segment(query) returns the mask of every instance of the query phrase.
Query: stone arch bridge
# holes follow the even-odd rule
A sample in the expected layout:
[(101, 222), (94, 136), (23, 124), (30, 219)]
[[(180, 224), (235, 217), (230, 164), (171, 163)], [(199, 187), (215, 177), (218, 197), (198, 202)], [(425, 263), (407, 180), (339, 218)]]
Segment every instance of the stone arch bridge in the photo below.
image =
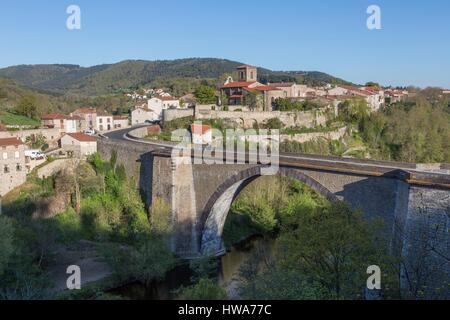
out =
[[(304, 155), (281, 154), (280, 161), (279, 175), (295, 178), (303, 182), (331, 201), (346, 201), (356, 208), (361, 209), (367, 218), (380, 217), (385, 221), (385, 233), (390, 241), (393, 252), (400, 255), (414, 254), (414, 235), (421, 233), (428, 234), (436, 225), (443, 226), (437, 233), (434, 240), (439, 245), (441, 252), (448, 252), (450, 245), (449, 237), (450, 203), (450, 166), (444, 165), (428, 168), (415, 164)], [(249, 183), (261, 176), (262, 165), (240, 164), (190, 164), (175, 165), (171, 158), (171, 149), (169, 144), (146, 142), (139, 138), (139, 129), (135, 129), (133, 136), (126, 130), (111, 133), (105, 138), (99, 139), (99, 152), (108, 159), (114, 149), (118, 155), (118, 161), (124, 164), (128, 173), (138, 179), (143, 194), (149, 206), (157, 198), (163, 199), (171, 208), (174, 233), (170, 243), (171, 249), (181, 257), (192, 258), (205, 254), (220, 254), (224, 252), (221, 236), (228, 211), (232, 202)]]

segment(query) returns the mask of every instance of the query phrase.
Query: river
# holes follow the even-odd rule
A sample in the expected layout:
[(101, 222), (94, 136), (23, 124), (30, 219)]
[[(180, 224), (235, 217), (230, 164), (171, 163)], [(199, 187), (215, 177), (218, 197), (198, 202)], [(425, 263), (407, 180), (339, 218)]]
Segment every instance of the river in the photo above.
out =
[[(239, 275), (239, 269), (254, 252), (261, 249), (272, 251), (274, 240), (270, 239), (265, 239), (259, 236), (255, 236), (235, 246), (223, 256), (219, 258), (219, 265), (217, 277), (219, 283), (227, 292), (230, 299), (239, 299), (238, 287), (241, 282)], [(163, 281), (156, 282), (149, 286), (146, 286), (141, 283), (131, 283), (111, 291), (111, 293), (121, 296), (126, 299), (139, 300), (170, 300), (176, 298), (176, 290), (183, 286), (188, 286), (192, 284), (191, 279), (194, 275), (189, 267), (189, 263), (185, 262), (172, 270), (168, 273)]]

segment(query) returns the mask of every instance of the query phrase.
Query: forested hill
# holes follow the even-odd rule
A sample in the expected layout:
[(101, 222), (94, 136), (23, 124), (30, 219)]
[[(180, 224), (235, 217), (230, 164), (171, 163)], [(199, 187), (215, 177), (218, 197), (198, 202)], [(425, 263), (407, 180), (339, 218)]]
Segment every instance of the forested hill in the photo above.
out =
[[(184, 79), (208, 79), (212, 81), (221, 81), (225, 75), (233, 73), (236, 67), (244, 63), (224, 59), (204, 58), (191, 58), (187, 59), (158, 61), (128, 60), (113, 64), (108, 64), (89, 67), (81, 67), (77, 65), (21, 65), (0, 69), (0, 77), (9, 78), (19, 82), (30, 88), (44, 92), (55, 94), (72, 94), (84, 96), (93, 96), (113, 93), (125, 89), (134, 89), (143, 85), (158, 84), (162, 82)], [(291, 71), (287, 72), (281, 71), (273, 71), (259, 67), (260, 82), (293, 81), (313, 85), (327, 83), (347, 83), (343, 80), (339, 79), (324, 73), (316, 72)]]

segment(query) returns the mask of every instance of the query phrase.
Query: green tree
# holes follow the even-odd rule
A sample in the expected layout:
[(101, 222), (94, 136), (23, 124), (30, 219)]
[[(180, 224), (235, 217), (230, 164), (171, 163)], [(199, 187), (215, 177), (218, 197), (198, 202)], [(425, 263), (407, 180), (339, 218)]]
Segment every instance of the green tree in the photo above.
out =
[(373, 87), (380, 88), (380, 85), (378, 83), (374, 82), (367, 82), (365, 86), (369, 87)]
[(388, 246), (377, 237), (382, 225), (380, 221), (366, 222), (360, 213), (353, 211), (347, 204), (330, 204), (322, 208), (312, 211), (308, 214), (297, 215), (297, 226), (293, 231), (282, 234), (279, 241), (277, 260), (282, 268), (288, 269), (294, 267), (305, 278), (321, 288), (320, 292), (325, 292), (328, 297), (335, 299), (355, 299), (362, 298), (362, 293), (367, 279), (366, 270), (368, 266), (373, 265), (383, 266), (385, 277), (385, 286), (391, 286), (397, 273), (387, 264), (393, 260), (382, 250)]
[(214, 88), (208, 86), (202, 85), (195, 90), (194, 94), (200, 104), (209, 104), (216, 103), (216, 92)]
[(1, 276), (6, 266), (9, 261), (11, 256), (14, 251), (13, 238), (14, 229), (11, 221), (9, 218), (0, 215), (0, 276)]
[(241, 268), (240, 274), (244, 281), (241, 286), (241, 296), (246, 299), (362, 299), (367, 277), (366, 270), (369, 265), (379, 265), (383, 271), (383, 287), (385, 297), (398, 297), (399, 293), (397, 277), (398, 273), (398, 261), (386, 253), (387, 243), (380, 240), (382, 221), (365, 221), (360, 213), (354, 211), (346, 204), (331, 204), (318, 199), (312, 200), (315, 196), (299, 193), (293, 198), (289, 198), (283, 205), (280, 222), (281, 231), (275, 247), (273, 256), (265, 250), (257, 250)]
[(253, 111), (258, 108), (259, 95), (256, 93), (252, 92), (248, 92), (245, 96), (244, 99), (244, 103), (249, 109)]
[(196, 284), (192, 286), (186, 288), (182, 288), (179, 292), (179, 299), (182, 300), (227, 300), (227, 295), (224, 289), (219, 286), (217, 282), (211, 279), (203, 278)]
[(23, 115), (27, 117), (36, 119), (38, 115), (38, 103), (37, 98), (33, 95), (27, 95), (23, 97), (22, 97), (18, 104), (16, 105), (15, 110), (17, 114)]
[(343, 119), (346, 122), (355, 124), (360, 125), (361, 121), (362, 121), (369, 116), (370, 112), (367, 102), (363, 98), (358, 97), (352, 98), (347, 100), (340, 105), (340, 112)]

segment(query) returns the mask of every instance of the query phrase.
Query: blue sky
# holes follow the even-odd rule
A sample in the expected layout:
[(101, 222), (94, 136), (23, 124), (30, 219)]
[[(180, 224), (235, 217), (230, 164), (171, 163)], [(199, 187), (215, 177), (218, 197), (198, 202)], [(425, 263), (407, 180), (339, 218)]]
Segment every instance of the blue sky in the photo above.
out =
[[(386, 85), (450, 86), (450, 0), (411, 1), (403, 0), (280, 0), (276, 1), (260, 0), (229, 0), (225, 1), (207, 0), (70, 0), (0, 0), (0, 67), (20, 64), (65, 63), (79, 64), (83, 66), (116, 62), (127, 59), (172, 59), (190, 57), (213, 57), (229, 59), (277, 70), (314, 70), (326, 72), (357, 83), (376, 81)], [(66, 8), (72, 4), (80, 5), (82, 30), (70, 31), (66, 28)], [(366, 26), (367, 15), (366, 10), (370, 4), (380, 5), (382, 15), (382, 30), (368, 30)]]

